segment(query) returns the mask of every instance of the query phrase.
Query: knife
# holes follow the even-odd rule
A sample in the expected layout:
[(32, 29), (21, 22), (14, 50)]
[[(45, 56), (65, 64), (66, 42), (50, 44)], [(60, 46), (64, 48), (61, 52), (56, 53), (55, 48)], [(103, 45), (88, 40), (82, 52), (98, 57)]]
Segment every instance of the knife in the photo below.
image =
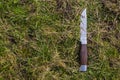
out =
[(87, 17), (86, 10), (88, 9), (84, 9), (81, 15), (80, 20), (81, 18), (80, 29), (80, 40), (81, 44), (80, 55), (80, 66), (79, 70), (84, 72), (87, 71)]

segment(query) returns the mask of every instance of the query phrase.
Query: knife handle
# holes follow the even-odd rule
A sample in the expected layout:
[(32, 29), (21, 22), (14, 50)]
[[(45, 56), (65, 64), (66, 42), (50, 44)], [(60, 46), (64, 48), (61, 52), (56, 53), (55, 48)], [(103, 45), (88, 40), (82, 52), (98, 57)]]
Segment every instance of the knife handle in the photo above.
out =
[(85, 44), (81, 44), (80, 55), (80, 65), (87, 65), (87, 55), (88, 57), (87, 52), (87, 45)]

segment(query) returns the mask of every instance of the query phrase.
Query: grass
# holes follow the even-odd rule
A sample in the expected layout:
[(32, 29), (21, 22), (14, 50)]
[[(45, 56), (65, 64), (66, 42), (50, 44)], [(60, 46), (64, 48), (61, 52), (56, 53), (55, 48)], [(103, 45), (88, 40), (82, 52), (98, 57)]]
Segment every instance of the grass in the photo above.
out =
[[(82, 0), (66, 0), (62, 1), (56, 0), (1, 0), (0, 3), (0, 80), (119, 80), (120, 78), (120, 30), (120, 18), (118, 13), (112, 9), (112, 11), (108, 8), (109, 6), (103, 3), (99, 0), (90, 0), (86, 1)], [(77, 49), (79, 38), (79, 26), (80, 22), (79, 18), (82, 11), (87, 5), (88, 13), (88, 56), (89, 54), (88, 62), (89, 66), (88, 67), (88, 71), (84, 73), (78, 71), (79, 67), (79, 63), (77, 59), (78, 55), (77, 54)]]

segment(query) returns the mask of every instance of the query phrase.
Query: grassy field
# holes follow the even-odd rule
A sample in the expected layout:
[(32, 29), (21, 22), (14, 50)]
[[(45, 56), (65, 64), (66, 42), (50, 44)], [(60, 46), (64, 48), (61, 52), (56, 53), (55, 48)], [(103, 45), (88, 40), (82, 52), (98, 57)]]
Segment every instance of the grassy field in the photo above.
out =
[[(102, 3), (102, 0), (86, 0), (88, 1), (82, 0), (0, 0), (0, 80), (120, 80), (120, 12), (113, 8), (109, 8), (109, 5), (106, 6), (106, 2)], [(79, 29), (80, 19), (80, 15), (82, 11), (87, 6), (88, 22), (88, 57), (89, 55), (88, 62), (88, 71), (84, 73), (80, 72), (79, 71), (78, 53), (79, 39), (79, 35), (80, 27)]]

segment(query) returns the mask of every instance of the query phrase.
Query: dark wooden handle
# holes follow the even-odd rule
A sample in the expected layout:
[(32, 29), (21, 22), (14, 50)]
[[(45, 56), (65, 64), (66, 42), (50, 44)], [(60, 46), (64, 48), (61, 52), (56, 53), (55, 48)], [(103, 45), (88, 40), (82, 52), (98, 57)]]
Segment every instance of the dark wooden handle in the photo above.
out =
[(87, 45), (85, 44), (81, 44), (80, 57), (80, 64), (83, 65), (87, 65)]

